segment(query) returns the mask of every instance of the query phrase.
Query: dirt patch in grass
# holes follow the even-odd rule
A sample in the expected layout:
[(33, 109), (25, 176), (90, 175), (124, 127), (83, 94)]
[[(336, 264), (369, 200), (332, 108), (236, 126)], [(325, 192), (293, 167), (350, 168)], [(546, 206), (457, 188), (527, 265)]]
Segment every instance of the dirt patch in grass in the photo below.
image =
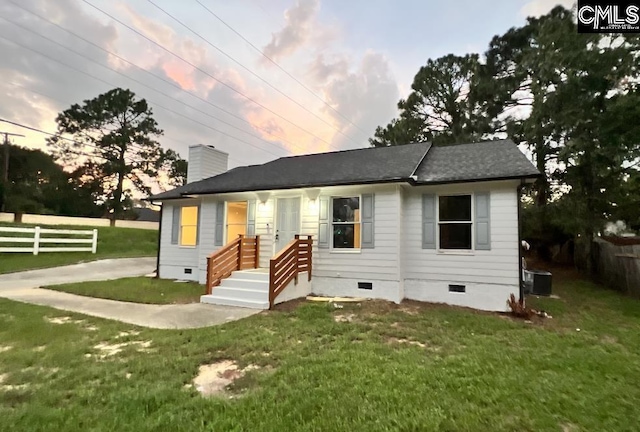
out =
[(352, 322), (354, 319), (356, 315), (354, 314), (338, 314), (333, 317), (335, 322)]
[(306, 303), (308, 301), (304, 298), (300, 298), (285, 302), (274, 305), (271, 311), (284, 312), (291, 312), (295, 310), (302, 304)]
[(47, 322), (58, 325), (67, 324), (71, 323), (74, 324), (82, 324), (85, 322), (82, 320), (75, 320), (68, 316), (56, 317), (51, 317), (45, 316), (44, 318)]
[(392, 344), (400, 344), (417, 346), (421, 348), (427, 348), (431, 350), (437, 351), (441, 348), (437, 347), (434, 347), (430, 346), (426, 343), (415, 340), (414, 340), (403, 338), (401, 338), (391, 337), (387, 339), (387, 343)]
[(125, 331), (119, 332), (117, 336), (115, 337), (116, 339), (125, 338), (131, 336), (137, 336), (141, 333), (138, 331), (130, 330), (132, 331)]
[(202, 365), (199, 368), (198, 374), (193, 380), (193, 384), (189, 384), (185, 387), (194, 387), (198, 392), (204, 396), (220, 396), (225, 394), (228, 387), (238, 379), (242, 378), (248, 371), (260, 368), (254, 365), (250, 365), (243, 369), (239, 368), (237, 364), (230, 360), (223, 360), (212, 364)]
[[(131, 342), (113, 343), (103, 342), (92, 347), (99, 352), (97, 355), (98, 358), (102, 359), (116, 355), (122, 352), (126, 348), (130, 346), (135, 347), (137, 352), (148, 352), (151, 345), (151, 341), (129, 341)], [(91, 357), (92, 355), (88, 353), (87, 357)]]
[(4, 384), (4, 383), (7, 379), (9, 375), (7, 374), (0, 374), (0, 391), (1, 391), (23, 390), (29, 387), (29, 384)]

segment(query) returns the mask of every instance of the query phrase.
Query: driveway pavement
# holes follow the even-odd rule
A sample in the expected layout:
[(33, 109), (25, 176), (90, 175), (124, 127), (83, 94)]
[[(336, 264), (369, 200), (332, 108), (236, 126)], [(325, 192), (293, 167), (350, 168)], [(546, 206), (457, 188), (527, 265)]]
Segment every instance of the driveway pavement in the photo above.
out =
[(126, 258), (124, 259), (111, 259), (48, 269), (28, 271), (4, 275), (0, 275), (0, 297), (26, 303), (48, 306), (59, 309), (115, 320), (146, 327), (164, 329), (175, 329), (196, 328), (222, 324), (252, 315), (261, 311), (252, 309), (204, 304), (164, 305), (149, 305), (94, 298), (38, 288), (41, 286), (68, 283), (107, 280), (145, 275), (154, 271), (156, 262), (155, 258)]

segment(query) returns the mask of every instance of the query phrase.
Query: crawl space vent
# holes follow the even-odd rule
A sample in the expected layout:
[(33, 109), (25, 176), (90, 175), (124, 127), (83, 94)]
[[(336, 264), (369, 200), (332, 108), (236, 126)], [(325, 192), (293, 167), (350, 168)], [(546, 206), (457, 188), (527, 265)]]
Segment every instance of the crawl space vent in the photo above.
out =
[(358, 282), (358, 289), (368, 290), (372, 290), (372, 283), (370, 282)]
[(466, 286), (464, 285), (450, 284), (449, 287), (449, 292), (453, 292), (464, 293), (466, 292)]
[(185, 268), (184, 271), (185, 274), (192, 274), (192, 269), (190, 268)]

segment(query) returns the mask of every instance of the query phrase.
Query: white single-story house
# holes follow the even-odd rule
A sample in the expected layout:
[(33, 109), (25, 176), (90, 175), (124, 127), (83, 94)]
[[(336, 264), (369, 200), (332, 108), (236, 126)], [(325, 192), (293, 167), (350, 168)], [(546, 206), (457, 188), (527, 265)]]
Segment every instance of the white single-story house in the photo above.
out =
[(150, 197), (162, 204), (158, 273), (161, 278), (193, 280), (207, 286), (202, 302), (260, 308), (305, 295), (367, 297), (399, 302), (408, 299), (465, 306), (485, 310), (504, 311), (509, 294), (521, 295), (519, 231), (519, 199), (521, 187), (541, 175), (512, 141), (504, 140), (448, 146), (434, 146), (422, 143), (285, 157), (261, 165), (245, 166), (227, 170), (227, 154), (209, 146), (199, 145), (190, 147), (187, 185)]

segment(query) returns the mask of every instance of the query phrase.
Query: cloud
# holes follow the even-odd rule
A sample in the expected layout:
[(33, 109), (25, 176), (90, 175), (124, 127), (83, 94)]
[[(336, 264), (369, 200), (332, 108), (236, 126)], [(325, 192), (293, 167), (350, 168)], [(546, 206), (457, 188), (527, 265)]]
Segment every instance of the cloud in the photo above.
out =
[(348, 57), (337, 55), (332, 57), (332, 59), (327, 61), (324, 54), (322, 52), (312, 61), (308, 68), (308, 74), (313, 81), (321, 83), (326, 83), (331, 78), (336, 75), (343, 76), (348, 73), (349, 65)]
[[(0, 15), (40, 34), (45, 38), (0, 20), (0, 36), (46, 54), (48, 58), (0, 38), (0, 91), (5, 97), (0, 107), (0, 117), (52, 132), (56, 129), (55, 116), (70, 105), (94, 97), (115, 87), (129, 88), (150, 102), (156, 119), (166, 135), (159, 139), (163, 146), (173, 148), (186, 157), (188, 146), (195, 143), (211, 144), (230, 153), (233, 166), (261, 162), (285, 153), (276, 140), (269, 136), (270, 145), (249, 135), (258, 135), (250, 124), (243, 121), (254, 107), (245, 99), (190, 66), (139, 37), (94, 14), (86, 13), (77, 1), (25, 0), (20, 5), (129, 60), (141, 68), (136, 68), (7, 2), (0, 4)], [(129, 17), (154, 38), (154, 33), (163, 34), (163, 45), (246, 94), (259, 95), (261, 90), (251, 88), (237, 71), (218, 64), (202, 45), (178, 35), (165, 25), (150, 23), (132, 10)], [(0, 124), (1, 129), (28, 135), (19, 143), (34, 148), (45, 148), (45, 136)], [(144, 71), (152, 73), (198, 95), (194, 97)], [(83, 58), (53, 43), (55, 41), (87, 57)], [(236, 136), (254, 146), (239, 142), (228, 135)], [(226, 113), (200, 99), (224, 108)], [(114, 68), (124, 76), (105, 68)], [(197, 108), (190, 108), (180, 102)]]
[(538, 17), (547, 13), (551, 10), (557, 5), (561, 5), (569, 9), (575, 5), (576, 1), (574, 0), (533, 0), (523, 6), (520, 11), (521, 15), (527, 17), (529, 16)]
[[(341, 148), (368, 145), (367, 138), (371, 136), (378, 125), (385, 124), (396, 114), (396, 104), (400, 96), (397, 82), (391, 70), (388, 59), (384, 55), (370, 50), (364, 55), (356, 69), (349, 71), (344, 69), (344, 65), (342, 61), (329, 64), (323, 63), (327, 77), (332, 77), (324, 86), (325, 99), (336, 111), (325, 106), (324, 110), (343, 128), (343, 134), (337, 134), (334, 138), (334, 143)], [(318, 65), (318, 60), (311, 65)], [(345, 136), (352, 137), (353, 141)]]
[(312, 26), (312, 22), (319, 8), (319, 0), (297, 0), (295, 5), (291, 8), (285, 11), (285, 25), (281, 30), (276, 33), (272, 34), (272, 39), (263, 49), (264, 54), (274, 60), (277, 60), (290, 55), (294, 53), (310, 39), (313, 30)]

